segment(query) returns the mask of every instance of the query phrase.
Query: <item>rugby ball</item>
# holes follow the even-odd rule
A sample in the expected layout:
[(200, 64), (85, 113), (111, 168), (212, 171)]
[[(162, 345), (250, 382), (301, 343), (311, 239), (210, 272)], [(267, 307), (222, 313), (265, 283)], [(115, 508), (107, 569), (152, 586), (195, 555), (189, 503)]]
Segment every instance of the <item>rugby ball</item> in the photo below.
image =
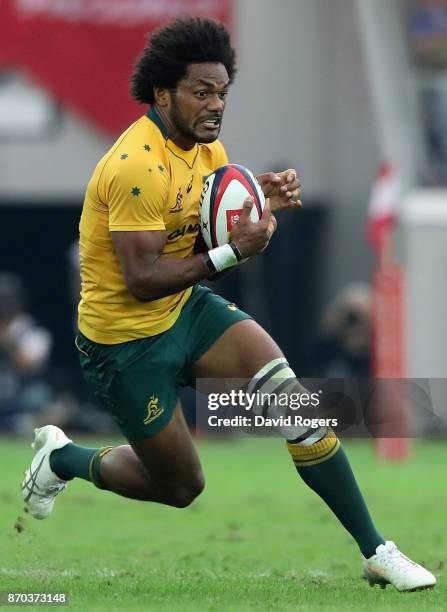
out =
[(258, 222), (262, 214), (265, 204), (265, 197), (252, 172), (243, 166), (235, 164), (228, 164), (218, 169), (206, 178), (200, 199), (199, 210), (201, 233), (209, 250), (229, 242), (230, 231), (238, 220), (243, 207), (243, 201), (250, 196), (255, 200), (250, 215), (252, 222)]

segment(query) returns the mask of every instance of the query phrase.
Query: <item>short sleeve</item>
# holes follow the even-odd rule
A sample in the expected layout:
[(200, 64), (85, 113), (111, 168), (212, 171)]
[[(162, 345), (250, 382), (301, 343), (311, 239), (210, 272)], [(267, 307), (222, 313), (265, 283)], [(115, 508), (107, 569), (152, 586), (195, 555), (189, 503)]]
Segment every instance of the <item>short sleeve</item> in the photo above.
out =
[(165, 230), (164, 215), (165, 205), (169, 189), (168, 179), (166, 169), (163, 173), (156, 168), (149, 170), (146, 164), (131, 163), (118, 167), (111, 167), (104, 177), (105, 182), (104, 186), (105, 200), (109, 210), (109, 231), (130, 231)]

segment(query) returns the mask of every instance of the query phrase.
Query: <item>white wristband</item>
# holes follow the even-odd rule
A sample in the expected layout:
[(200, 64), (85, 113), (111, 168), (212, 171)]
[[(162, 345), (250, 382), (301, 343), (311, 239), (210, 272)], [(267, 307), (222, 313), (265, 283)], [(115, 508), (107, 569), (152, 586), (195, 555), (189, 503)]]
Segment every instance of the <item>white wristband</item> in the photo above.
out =
[(238, 264), (238, 260), (234, 251), (232, 247), (228, 243), (207, 252), (216, 270), (216, 272), (220, 272), (226, 269), (234, 266)]

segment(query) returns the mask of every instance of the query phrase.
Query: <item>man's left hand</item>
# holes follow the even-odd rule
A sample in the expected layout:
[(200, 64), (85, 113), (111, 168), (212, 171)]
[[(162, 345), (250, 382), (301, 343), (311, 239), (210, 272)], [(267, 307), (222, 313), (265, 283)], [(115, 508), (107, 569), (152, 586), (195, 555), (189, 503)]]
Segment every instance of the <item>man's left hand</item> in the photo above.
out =
[(272, 212), (284, 209), (293, 208), (302, 208), (302, 203), (300, 199), (301, 193), (301, 183), (297, 177), (296, 169), (289, 169), (278, 173), (270, 172), (259, 175), (256, 177), (266, 198), (270, 198), (271, 208)]

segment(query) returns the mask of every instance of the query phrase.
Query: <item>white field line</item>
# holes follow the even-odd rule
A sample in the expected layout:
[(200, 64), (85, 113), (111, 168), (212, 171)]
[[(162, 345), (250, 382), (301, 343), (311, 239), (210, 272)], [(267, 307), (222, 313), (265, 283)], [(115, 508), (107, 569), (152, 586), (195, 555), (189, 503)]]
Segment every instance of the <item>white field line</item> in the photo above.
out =
[[(0, 575), (13, 576), (22, 577), (20, 576), (33, 577), (67, 577), (71, 578), (80, 577), (83, 575), (79, 571), (71, 570), (65, 570), (37, 569), (23, 570), (0, 567)], [(93, 574), (97, 576), (111, 578), (124, 576), (129, 574), (130, 572), (113, 570), (106, 568), (97, 569), (92, 572), (88, 572), (89, 577)]]

